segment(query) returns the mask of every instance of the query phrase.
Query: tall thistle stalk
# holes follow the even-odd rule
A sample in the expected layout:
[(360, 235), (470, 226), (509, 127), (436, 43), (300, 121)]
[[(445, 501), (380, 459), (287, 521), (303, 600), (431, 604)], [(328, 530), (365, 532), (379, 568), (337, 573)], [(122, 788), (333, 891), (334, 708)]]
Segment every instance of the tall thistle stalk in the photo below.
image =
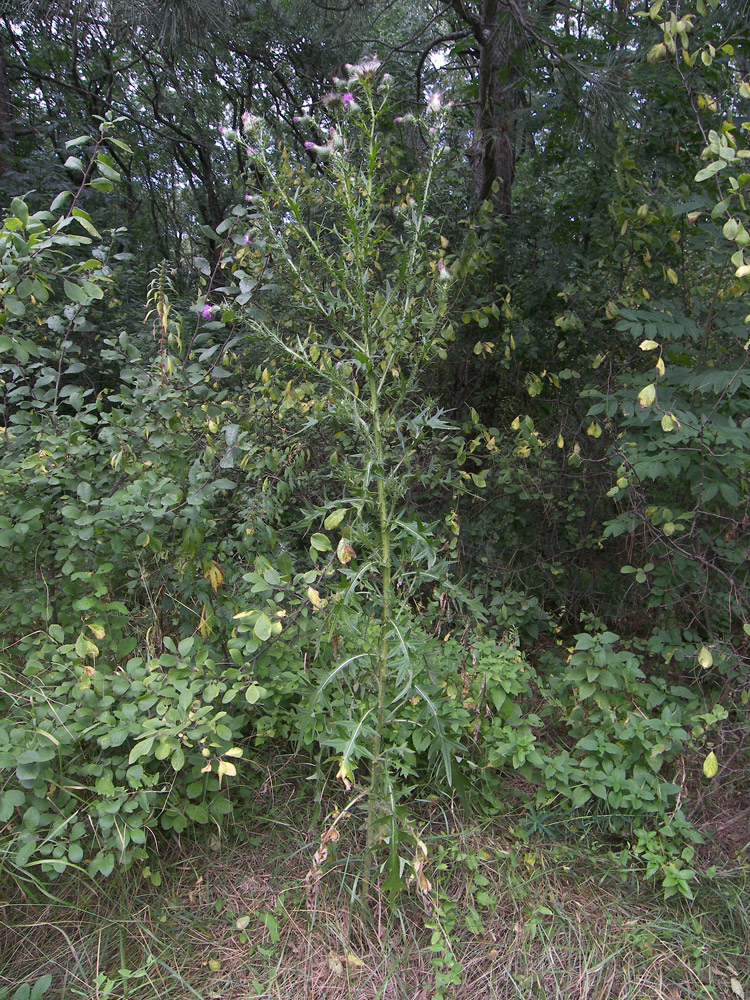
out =
[[(308, 121), (311, 129), (328, 136), (326, 143), (307, 141), (308, 164), (303, 165), (272, 145), (261, 122), (246, 114), (244, 136), (255, 177), (260, 173), (268, 184), (262, 195), (249, 195), (249, 233), (242, 239), (253, 248), (255, 268), (284, 304), (284, 320), (273, 314), (273, 305), (254, 295), (247, 325), (278, 356), (290, 358), (297, 373), (317, 387), (316, 420), (331, 419), (362, 444), (347, 454), (337, 476), (344, 493), (332, 506), (350, 511), (347, 539), (360, 525), (372, 525), (370, 552), (360, 552), (354, 586), (369, 587), (368, 602), (376, 611), (371, 653), (354, 657), (360, 670), (364, 663), (376, 696), (356, 732), (367, 742), (364, 753), (371, 759), (368, 834), (369, 847), (376, 841), (376, 821), (388, 788), (383, 739), (391, 707), (412, 692), (413, 667), (397, 660), (406, 648), (395, 614), (393, 576), (394, 547), (416, 533), (399, 509), (415, 476), (409, 464), (404, 435), (423, 435), (450, 427), (430, 408), (415, 403), (417, 385), (433, 355), (445, 357), (445, 342), (453, 336), (445, 318), (450, 275), (436, 222), (427, 212), (433, 175), (444, 151), (440, 139), (443, 105), (439, 96), (431, 100), (422, 130), (427, 142), (419, 181), (402, 177), (398, 184), (387, 164), (393, 162), (394, 127), (389, 115), (390, 77), (381, 76), (377, 60), (349, 67), (349, 78), (325, 98), (322, 118)], [(353, 759), (344, 751), (338, 776), (348, 784), (353, 778)], [(421, 126), (409, 116), (396, 120), (397, 129)], [(248, 266), (240, 249), (240, 283)], [(337, 517), (325, 521), (338, 527)]]

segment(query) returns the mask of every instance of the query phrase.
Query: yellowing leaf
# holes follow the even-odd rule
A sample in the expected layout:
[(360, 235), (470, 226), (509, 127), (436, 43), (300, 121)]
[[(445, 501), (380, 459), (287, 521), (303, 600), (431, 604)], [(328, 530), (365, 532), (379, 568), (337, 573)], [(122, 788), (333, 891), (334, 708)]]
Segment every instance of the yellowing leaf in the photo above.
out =
[(698, 664), (704, 669), (709, 669), (713, 664), (713, 658), (711, 653), (704, 645), (698, 653)]
[(322, 602), (320, 596), (319, 591), (311, 586), (307, 586), (307, 596), (314, 608), (318, 609), (322, 606)]
[(337, 528), (348, 512), (348, 508), (340, 508), (330, 513), (325, 519), (324, 526), (326, 530), (332, 530)]
[(679, 279), (677, 274), (672, 267), (668, 267), (666, 271), (667, 277), (670, 283), (674, 284), (678, 284)]
[(102, 640), (106, 637), (106, 632), (103, 626), (99, 625), (91, 625), (91, 623), (88, 627), (94, 636), (98, 640)]
[(562, 435), (560, 434), (558, 437), (556, 444), (559, 449), (563, 449), (564, 447), (564, 440)]
[(708, 779), (712, 779), (718, 772), (718, 761), (714, 752), (712, 750), (707, 756), (703, 764), (703, 773)]
[(210, 584), (215, 593), (224, 579), (224, 573), (220, 566), (214, 560), (209, 567), (204, 573), (204, 577)]
[(656, 386), (652, 384), (643, 388), (638, 394), (638, 403), (643, 409), (650, 407), (654, 402), (656, 398)]
[(672, 413), (665, 413), (661, 420), (661, 426), (663, 430), (667, 433), (674, 429), (675, 425), (675, 421), (671, 414)]
[(586, 431), (587, 435), (597, 439), (601, 437), (602, 431), (601, 426), (594, 420), (588, 427)]
[(344, 975), (344, 966), (339, 956), (335, 952), (331, 951), (328, 957), (328, 967), (334, 975), (340, 977)]
[(659, 344), (653, 340), (647, 339), (639, 343), (639, 348), (643, 351), (650, 351), (658, 348)]
[(351, 762), (345, 758), (341, 759), (339, 770), (336, 775), (336, 778), (342, 781), (346, 790), (347, 791), (351, 790), (354, 777), (353, 768)]
[(518, 430), (520, 426), (520, 417), (517, 416), (511, 423), (510, 427), (514, 430)]
[(665, 372), (665, 365), (663, 360), (660, 356), (656, 362), (655, 367), (659, 376), (664, 376)]
[(730, 981), (730, 985), (733, 993), (742, 1000), (745, 998), (745, 993), (742, 984), (736, 977), (732, 977)]
[(346, 539), (342, 537), (339, 542), (337, 548), (337, 556), (340, 562), (344, 565), (348, 564), (351, 560), (351, 559), (356, 557), (356, 552)]
[(224, 775), (236, 776), (236, 767), (231, 761), (219, 760), (217, 770), (220, 785)]
[(207, 639), (210, 633), (209, 621), (210, 607), (203, 603), (199, 620), (199, 630), (202, 638)]

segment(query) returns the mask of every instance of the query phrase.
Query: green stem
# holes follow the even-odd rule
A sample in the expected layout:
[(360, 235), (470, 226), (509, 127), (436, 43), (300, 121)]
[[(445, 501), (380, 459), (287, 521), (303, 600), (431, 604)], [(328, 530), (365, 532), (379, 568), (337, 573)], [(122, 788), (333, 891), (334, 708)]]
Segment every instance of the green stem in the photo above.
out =
[(380, 411), (378, 381), (372, 368), (368, 374), (368, 385), (373, 426), (373, 434), (378, 473), (377, 478), (377, 494), (381, 544), (381, 586), (382, 608), (378, 642), (377, 671), (378, 698), (370, 789), (370, 800), (367, 842), (370, 849), (374, 844), (374, 828), (378, 805), (383, 793), (383, 764), (380, 757), (387, 699), (387, 669), (389, 648), (388, 639), (390, 627), (392, 595), (391, 570), (391, 536), (385, 484), (385, 454)]

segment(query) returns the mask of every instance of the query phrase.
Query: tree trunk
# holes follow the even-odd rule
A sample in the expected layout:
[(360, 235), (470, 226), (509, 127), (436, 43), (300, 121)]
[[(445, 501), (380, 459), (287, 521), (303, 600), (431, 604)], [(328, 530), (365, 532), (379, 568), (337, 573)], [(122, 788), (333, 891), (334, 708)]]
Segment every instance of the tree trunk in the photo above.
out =
[(521, 103), (522, 74), (517, 59), (524, 42), (520, 28), (506, 7), (497, 0), (484, 0), (481, 18), (482, 41), (479, 60), (479, 96), (474, 119), (474, 136), (469, 152), (477, 194), (480, 200), (491, 200), (503, 216), (508, 217), (511, 211), (511, 194), (515, 171), (517, 122), (516, 115)]
[(0, 177), (4, 175), (11, 167), (13, 163), (15, 140), (14, 118), (3, 43), (0, 38)]

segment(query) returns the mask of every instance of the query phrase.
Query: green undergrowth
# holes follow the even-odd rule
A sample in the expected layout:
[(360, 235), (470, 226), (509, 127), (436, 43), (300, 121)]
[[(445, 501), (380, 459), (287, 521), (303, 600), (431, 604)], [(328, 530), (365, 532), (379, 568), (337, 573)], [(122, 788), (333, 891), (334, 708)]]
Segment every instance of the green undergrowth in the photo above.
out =
[(363, 887), (367, 811), (332, 809), (325, 817), (299, 781), (271, 771), (258, 787), (255, 814), (224, 837), (177, 844), (151, 868), (121, 872), (102, 882), (67, 874), (50, 889), (6, 881), (3, 888), (1, 996), (28, 1000), (35, 982), (35, 999), (106, 998), (110, 1000), (340, 998), (601, 998), (721, 998), (741, 995), (750, 988), (745, 946), (750, 930), (746, 862), (723, 859), (693, 902), (677, 897), (669, 902), (636, 871), (626, 878), (607, 846), (573, 840), (555, 843), (525, 834), (520, 813), (479, 829), (431, 802), (417, 804), (410, 823), (416, 858), (407, 889), (391, 904), (384, 889), (384, 872)]

